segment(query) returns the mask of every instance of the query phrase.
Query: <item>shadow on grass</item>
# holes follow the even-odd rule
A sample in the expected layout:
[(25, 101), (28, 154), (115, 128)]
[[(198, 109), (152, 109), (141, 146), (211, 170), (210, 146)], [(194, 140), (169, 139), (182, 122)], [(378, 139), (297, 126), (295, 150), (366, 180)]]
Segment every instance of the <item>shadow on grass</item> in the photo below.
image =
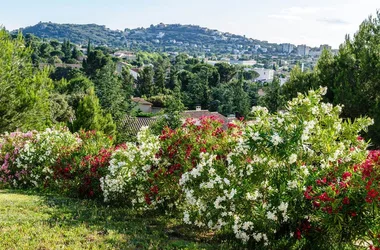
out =
[(86, 240), (90, 241), (94, 238), (103, 238), (104, 242), (117, 248), (128, 249), (180, 249), (184, 248), (189, 249), (226, 249), (231, 247), (219, 245), (212, 236), (193, 228), (183, 227), (174, 218), (170, 218), (151, 213), (140, 214), (128, 208), (112, 206), (108, 206), (98, 201), (69, 198), (59, 196), (52, 194), (42, 194), (35, 191), (3, 190), (0, 193), (27, 195), (33, 195), (41, 198), (41, 203), (47, 210), (43, 212), (49, 214), (48, 218), (44, 223), (49, 228), (64, 228), (85, 227), (96, 235), (86, 236)]

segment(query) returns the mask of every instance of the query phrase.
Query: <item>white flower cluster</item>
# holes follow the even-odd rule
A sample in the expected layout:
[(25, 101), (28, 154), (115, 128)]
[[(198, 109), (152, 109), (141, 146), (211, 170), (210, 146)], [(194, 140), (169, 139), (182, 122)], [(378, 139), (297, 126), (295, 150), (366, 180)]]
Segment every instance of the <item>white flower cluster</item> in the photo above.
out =
[[(100, 179), (102, 192), (103, 190), (104, 201), (107, 202), (119, 199), (129, 199), (128, 201), (134, 206), (139, 207), (142, 209), (148, 209), (144, 195), (146, 188), (142, 183), (147, 183), (148, 174), (147, 173), (151, 168), (153, 166), (158, 164), (158, 159), (156, 158), (156, 154), (159, 150), (160, 146), (159, 141), (157, 136), (152, 135), (150, 131), (147, 127), (143, 127), (137, 137), (137, 143), (126, 143), (126, 149), (119, 149), (113, 153), (108, 170), (108, 174), (104, 177)], [(152, 201), (152, 208), (158, 203), (156, 201)]]
[(21, 170), (23, 170), (29, 173), (29, 178), (27, 180), (23, 180), (23, 184), (27, 184), (28, 181), (34, 185), (32, 186), (38, 186), (38, 183), (42, 183), (43, 179), (48, 179), (52, 177), (53, 171), (51, 167), (63, 152), (72, 150), (76, 148), (80, 145), (81, 141), (77, 136), (66, 129), (52, 129), (48, 128), (44, 132), (36, 133), (35, 137), (30, 138), (21, 149), (18, 157), (16, 160), (16, 166)]

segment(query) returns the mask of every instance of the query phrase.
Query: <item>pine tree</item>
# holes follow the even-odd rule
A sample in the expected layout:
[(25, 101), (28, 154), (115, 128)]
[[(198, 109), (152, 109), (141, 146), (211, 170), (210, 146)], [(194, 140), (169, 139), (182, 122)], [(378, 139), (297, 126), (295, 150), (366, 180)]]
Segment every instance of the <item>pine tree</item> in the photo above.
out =
[(81, 100), (78, 107), (76, 111), (76, 118), (73, 123), (73, 131), (78, 131), (82, 129), (87, 131), (90, 130), (102, 131), (109, 135), (114, 135), (116, 130), (116, 126), (113, 122), (112, 117), (108, 114), (105, 116), (103, 116), (101, 107), (99, 103), (99, 99), (96, 96), (93, 89), (90, 88), (87, 95)]
[(65, 62), (70, 59), (72, 54), (71, 53), (71, 44), (69, 40), (64, 40), (63, 44), (62, 45), (62, 49), (61, 47), (63, 54), (64, 52), (64, 60)]
[(153, 95), (154, 95), (154, 81), (153, 83), (154, 77), (154, 71), (152, 67), (148, 66), (146, 67), (144, 67), (143, 70), (141, 70), (137, 80), (137, 94), (141, 96), (145, 95), (145, 96), (149, 97)]
[(35, 129), (40, 130), (51, 124), (51, 119), (49, 101), (49, 92), (52, 87), (52, 82), (49, 78), (49, 72), (46, 70), (41, 71), (34, 68), (31, 59), (32, 51), (29, 47), (25, 47), (25, 44), (21, 34), (13, 40), (3, 28), (0, 32), (0, 133), (7, 131), (13, 131), (17, 129), (24, 129), (22, 130)]

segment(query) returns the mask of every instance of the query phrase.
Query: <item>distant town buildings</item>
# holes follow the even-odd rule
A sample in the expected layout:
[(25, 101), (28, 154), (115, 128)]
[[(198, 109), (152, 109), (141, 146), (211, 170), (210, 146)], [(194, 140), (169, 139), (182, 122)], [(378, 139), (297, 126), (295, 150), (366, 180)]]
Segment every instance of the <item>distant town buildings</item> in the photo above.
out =
[(292, 52), (295, 46), (289, 43), (283, 43), (285, 44), (281, 44), (281, 52), (289, 54)]
[(301, 56), (308, 56), (310, 51), (310, 47), (309, 47), (306, 45), (299, 45), (297, 48), (297, 54)]
[(322, 45), (320, 45), (320, 51), (322, 51), (326, 49), (327, 50), (331, 51), (332, 49), (332, 47), (326, 44)]

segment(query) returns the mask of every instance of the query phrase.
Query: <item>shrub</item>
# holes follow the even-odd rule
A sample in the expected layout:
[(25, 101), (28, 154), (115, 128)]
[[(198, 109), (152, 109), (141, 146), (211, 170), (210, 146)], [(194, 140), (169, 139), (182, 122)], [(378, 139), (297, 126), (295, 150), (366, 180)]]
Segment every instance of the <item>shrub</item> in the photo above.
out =
[[(18, 133), (6, 134), (1, 138), (5, 143), (1, 150), (1, 155), (5, 155), (3, 159), (3, 167), (7, 166), (8, 176), (8, 185), (15, 187), (40, 187), (46, 184), (52, 176), (53, 171), (52, 171), (51, 167), (61, 154), (73, 151), (80, 142), (80, 141), (76, 136), (71, 133), (65, 128), (57, 128), (49, 129), (39, 133), (38, 132)], [(13, 148), (14, 150), (11, 158), (9, 158), (10, 154), (4, 152)], [(10, 164), (9, 159), (11, 160), (11, 164)]]
[[(108, 169), (108, 174), (100, 180), (105, 202), (116, 200), (133, 206), (143, 210), (147, 209), (150, 204), (146, 203), (146, 191), (149, 186), (149, 178), (148, 173), (151, 168), (157, 164), (156, 154), (158, 153), (159, 145), (158, 137), (151, 134), (150, 130), (146, 127), (143, 127), (137, 136), (137, 143), (126, 143), (125, 146), (115, 151), (110, 162)], [(157, 202), (153, 201), (151, 203), (155, 204)]]
[[(379, 213), (370, 211), (370, 205), (363, 206), (363, 193), (375, 208), (378, 194), (373, 181), (363, 186), (363, 177), (356, 177), (357, 185), (350, 187), (349, 175), (360, 175), (353, 167), (365, 160), (367, 153), (367, 143), (358, 138), (358, 134), (372, 124), (372, 120), (365, 118), (357, 119), (353, 122), (340, 119), (341, 107), (323, 103), (321, 95), (327, 90), (321, 88), (317, 91), (310, 91), (307, 96), (300, 95), (289, 103), (285, 111), (271, 115), (265, 108), (253, 107), (253, 121), (229, 124), (228, 130), (223, 130), (222, 123), (213, 118), (203, 118), (197, 121), (189, 120), (180, 128), (175, 130), (165, 129), (158, 139), (145, 130), (140, 133), (138, 145), (130, 144), (127, 150), (120, 150), (113, 155), (109, 169), (110, 174), (102, 180), (102, 187), (107, 201), (122, 197), (136, 208), (144, 210), (162, 208), (167, 212), (172, 208), (182, 212), (184, 223), (234, 235), (238, 239), (254, 248), (284, 249), (293, 247), (308, 248), (327, 248), (328, 245), (351, 244), (355, 241), (368, 239), (368, 234), (377, 235), (377, 228), (369, 223)], [(356, 228), (356, 219), (349, 214), (353, 208), (346, 208), (341, 205), (353, 204), (357, 212), (362, 214), (360, 227)]]
[(18, 132), (6, 133), (0, 137), (0, 166), (1, 164), (0, 173), (0, 186), (17, 186), (18, 183), (22, 183), (24, 180), (27, 181), (27, 171), (23, 169), (18, 169), (16, 164), (16, 160), (20, 152), (20, 149), (22, 149), (27, 141), (34, 137), (35, 137), (36, 131), (31, 131), (27, 133)]
[(102, 197), (102, 193), (100, 189), (100, 178), (104, 176), (106, 173), (110, 158), (114, 149), (112, 145), (112, 138), (105, 136), (102, 132), (96, 131), (80, 131), (79, 136), (82, 142), (75, 150), (62, 155), (57, 160), (52, 167), (54, 174), (53, 178), (54, 182), (50, 183), (50, 187), (69, 196), (92, 198), (97, 198)]

